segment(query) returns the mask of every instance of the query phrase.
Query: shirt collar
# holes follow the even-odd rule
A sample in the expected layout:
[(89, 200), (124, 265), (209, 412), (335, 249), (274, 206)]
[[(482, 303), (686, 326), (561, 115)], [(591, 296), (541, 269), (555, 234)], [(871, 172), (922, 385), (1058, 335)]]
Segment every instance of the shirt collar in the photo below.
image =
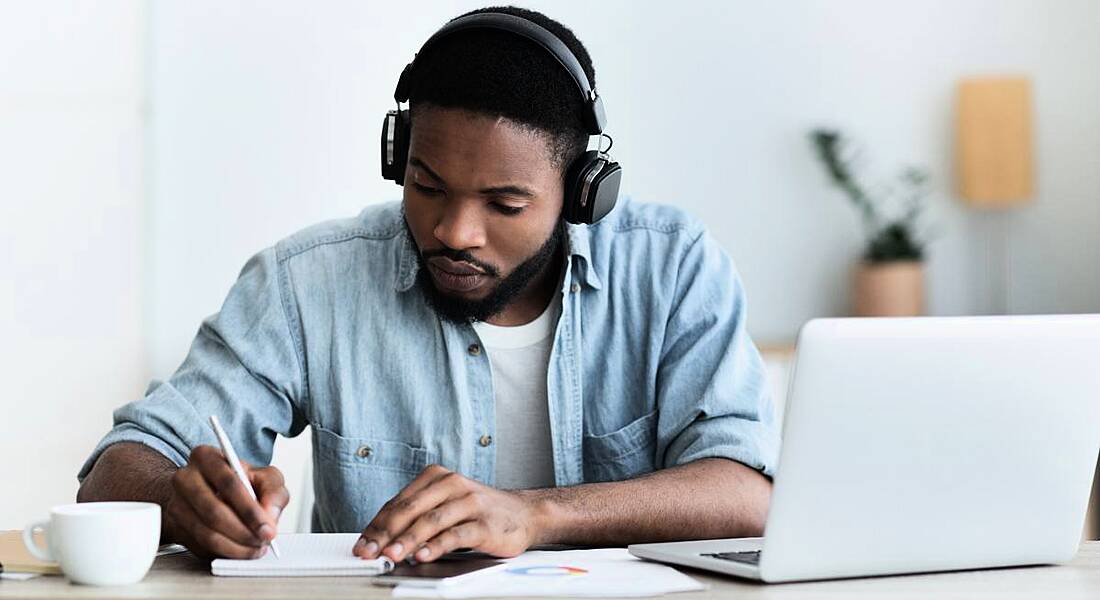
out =
[(406, 226), (401, 232), (398, 240), (396, 257), (397, 265), (394, 289), (398, 292), (404, 292), (411, 288), (415, 282), (419, 266), (417, 249), (410, 237)]
[[(590, 229), (586, 226), (567, 223), (565, 232), (568, 264), (567, 274), (570, 266), (575, 269), (576, 277), (580, 282), (594, 289), (603, 289), (591, 261)], [(396, 266), (396, 274), (394, 288), (397, 292), (405, 292), (415, 284), (419, 265), (416, 246), (410, 238), (407, 228), (403, 228), (397, 245)], [(568, 281), (563, 281), (563, 290), (572, 284)]]
[[(602, 289), (602, 284), (592, 263), (590, 236), (591, 230), (589, 226), (566, 223), (567, 248), (569, 264), (576, 268), (575, 277), (582, 283), (594, 289)], [(563, 286), (569, 286), (569, 282), (563, 282)], [(574, 261), (575, 256), (578, 260)]]

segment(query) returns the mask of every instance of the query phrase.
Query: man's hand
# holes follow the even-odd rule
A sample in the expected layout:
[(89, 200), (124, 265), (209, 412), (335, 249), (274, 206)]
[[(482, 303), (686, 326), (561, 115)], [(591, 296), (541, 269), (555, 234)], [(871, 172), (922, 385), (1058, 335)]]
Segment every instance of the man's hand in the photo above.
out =
[(354, 554), (363, 558), (376, 558), (383, 554), (396, 562), (411, 556), (420, 562), (430, 562), (448, 552), (461, 548), (470, 548), (501, 557), (516, 556), (538, 542), (540, 535), (539, 516), (533, 496), (524, 493), (498, 490), (466, 478), (436, 464), (428, 467), (396, 496), (386, 503), (363, 532), (353, 549)]
[(278, 518), (290, 499), (281, 472), (275, 467), (255, 468), (241, 460), (259, 501), (253, 500), (220, 451), (212, 446), (198, 446), (192, 452), (187, 465), (171, 475), (172, 493), (166, 504), (164, 518), (168, 539), (183, 544), (196, 554), (206, 558), (220, 557), (245, 559), (261, 557), (266, 551), (267, 545), (276, 535)]

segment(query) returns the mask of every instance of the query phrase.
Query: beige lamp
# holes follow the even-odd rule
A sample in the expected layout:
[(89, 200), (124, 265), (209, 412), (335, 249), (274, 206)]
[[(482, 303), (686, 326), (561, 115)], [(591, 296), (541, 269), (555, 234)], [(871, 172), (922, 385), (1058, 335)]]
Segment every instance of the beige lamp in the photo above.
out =
[[(958, 85), (956, 135), (956, 160), (959, 194), (966, 203), (982, 209), (1007, 209), (1027, 202), (1033, 195), (1034, 182), (1031, 91), (1030, 80), (1022, 77), (989, 77), (962, 80)], [(1000, 211), (984, 220), (992, 230), (986, 232), (986, 286), (990, 296), (988, 310), (1002, 315), (1012, 309), (1011, 295), (1012, 287), (1010, 222), (1007, 213)]]
[(965, 79), (958, 85), (956, 135), (956, 152), (959, 194), (968, 204), (983, 208), (1007, 208), (1026, 202), (1033, 196), (1033, 160), (1031, 86), (1027, 77), (998, 77)]

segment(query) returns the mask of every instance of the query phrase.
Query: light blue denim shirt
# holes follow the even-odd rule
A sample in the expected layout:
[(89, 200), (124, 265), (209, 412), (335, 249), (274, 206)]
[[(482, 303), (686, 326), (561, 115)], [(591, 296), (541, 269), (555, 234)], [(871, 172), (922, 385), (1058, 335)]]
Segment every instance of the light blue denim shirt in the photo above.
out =
[[(295, 436), (311, 426), (315, 499), (312, 529), (324, 532), (359, 532), (385, 503), (426, 466), (435, 463), (492, 486), (495, 472), (494, 399), (489, 361), (473, 328), (439, 319), (415, 284), (418, 261), (398, 202), (367, 207), (357, 218), (324, 223), (304, 230), (257, 254), (246, 264), (219, 313), (204, 321), (183, 364), (167, 382), (153, 382), (144, 398), (114, 411), (114, 426), (92, 453), (78, 476), (82, 480), (105, 447), (124, 440), (145, 443), (182, 467), (194, 446), (217, 443), (206, 418), (217, 413), (242, 458), (256, 464), (269, 464), (276, 435)], [(732, 261), (700, 224), (674, 208), (624, 201), (597, 225), (567, 227), (567, 260), (560, 289), (562, 306), (546, 377), (556, 485), (624, 479), (709, 457), (725, 457), (772, 475), (778, 453), (778, 435), (764, 365), (747, 331), (745, 295)]]

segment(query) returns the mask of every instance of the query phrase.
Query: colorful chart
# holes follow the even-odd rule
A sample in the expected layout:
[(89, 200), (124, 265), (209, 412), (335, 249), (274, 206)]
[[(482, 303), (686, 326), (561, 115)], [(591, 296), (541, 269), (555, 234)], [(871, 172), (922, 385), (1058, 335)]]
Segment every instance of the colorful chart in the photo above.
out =
[(555, 565), (532, 565), (528, 566), (508, 568), (506, 572), (511, 574), (524, 576), (547, 577), (574, 576), (584, 575), (589, 572), (585, 569), (576, 567)]

